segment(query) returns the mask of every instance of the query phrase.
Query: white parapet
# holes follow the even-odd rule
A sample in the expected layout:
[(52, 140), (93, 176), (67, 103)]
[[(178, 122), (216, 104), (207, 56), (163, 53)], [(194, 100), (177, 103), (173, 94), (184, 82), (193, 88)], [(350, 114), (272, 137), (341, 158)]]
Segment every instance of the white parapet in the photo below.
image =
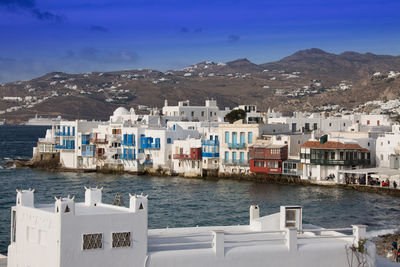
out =
[(217, 258), (223, 258), (224, 256), (225, 251), (224, 236), (224, 231), (220, 230), (214, 230), (213, 232), (212, 230), (213, 238), (212, 244), (213, 250)]
[(0, 267), (7, 267), (7, 256), (5, 256), (1, 254), (0, 255)]

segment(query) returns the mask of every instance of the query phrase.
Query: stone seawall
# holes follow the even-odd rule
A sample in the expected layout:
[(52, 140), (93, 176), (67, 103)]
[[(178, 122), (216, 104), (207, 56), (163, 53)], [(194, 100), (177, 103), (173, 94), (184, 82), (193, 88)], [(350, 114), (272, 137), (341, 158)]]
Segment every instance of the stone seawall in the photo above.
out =
[(400, 189), (389, 188), (376, 186), (371, 186), (352, 184), (346, 185), (328, 181), (303, 180), (296, 176), (291, 176), (279, 174), (271, 174), (237, 173), (219, 173), (215, 171), (203, 173), (203, 176), (199, 175), (197, 176), (191, 175), (179, 174), (168, 169), (164, 169), (160, 168), (156, 169), (150, 168), (146, 168), (142, 171), (138, 172), (125, 171), (123, 166), (111, 166), (105, 165), (104, 167), (93, 170), (71, 169), (61, 167), (57, 160), (57, 156), (54, 157), (47, 154), (45, 160), (31, 160), (27, 161), (19, 160), (15, 160), (16, 167), (23, 168), (29, 168), (42, 169), (54, 172), (96, 172), (112, 174), (122, 173), (126, 173), (134, 175), (163, 176), (178, 176), (188, 178), (214, 180), (223, 179), (254, 182), (261, 183), (290, 184), (306, 186), (314, 186), (337, 187), (354, 190), (384, 194), (388, 194), (396, 196), (400, 196)]

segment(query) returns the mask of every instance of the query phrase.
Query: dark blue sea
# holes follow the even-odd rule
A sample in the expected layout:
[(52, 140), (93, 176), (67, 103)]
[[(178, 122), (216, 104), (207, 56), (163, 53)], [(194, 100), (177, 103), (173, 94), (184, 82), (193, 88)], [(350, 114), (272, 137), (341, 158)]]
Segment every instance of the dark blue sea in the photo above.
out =
[[(400, 198), (387, 195), (354, 191), (350, 189), (309, 186), (262, 184), (227, 180), (211, 181), (170, 177), (154, 177), (130, 175), (110, 175), (91, 173), (57, 173), (27, 169), (6, 168), (0, 170), (0, 253), (5, 255), (9, 242), (10, 220), (10, 208), (15, 202), (16, 193), (15, 189), (35, 188), (35, 203), (52, 203), (55, 196), (75, 195), (78, 202), (84, 200), (84, 186), (104, 186), (103, 200), (107, 203), (112, 203), (117, 192), (122, 193), (126, 205), (128, 201), (128, 193), (142, 193), (149, 194), (149, 228), (216, 225), (235, 225), (248, 223), (249, 216), (248, 212), (250, 204), (260, 204), (261, 215), (278, 212), (280, 205), (298, 204), (303, 206), (304, 221), (325, 227), (348, 227), (352, 224), (367, 224), (370, 235), (391, 232), (400, 225)], [(45, 135), (46, 127), (28, 126), (5, 126), (0, 128), (0, 165), (4, 165), (8, 158), (30, 158), (37, 139)]]

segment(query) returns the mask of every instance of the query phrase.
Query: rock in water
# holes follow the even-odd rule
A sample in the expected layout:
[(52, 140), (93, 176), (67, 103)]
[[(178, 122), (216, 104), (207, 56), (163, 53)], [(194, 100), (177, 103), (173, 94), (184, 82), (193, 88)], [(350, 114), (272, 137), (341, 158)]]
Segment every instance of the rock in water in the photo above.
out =
[(123, 200), (122, 195), (118, 192), (115, 197), (113, 204), (113, 205), (120, 206), (124, 206), (124, 204)]

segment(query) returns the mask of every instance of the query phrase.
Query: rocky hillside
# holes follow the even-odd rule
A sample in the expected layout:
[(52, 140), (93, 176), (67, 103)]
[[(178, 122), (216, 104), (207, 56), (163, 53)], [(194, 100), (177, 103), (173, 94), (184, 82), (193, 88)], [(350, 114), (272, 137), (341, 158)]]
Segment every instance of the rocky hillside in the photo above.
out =
[(363, 54), (348, 52), (337, 55), (314, 48), (297, 52), (278, 61), (257, 65), (246, 59), (240, 59), (225, 63), (218, 63), (207, 61), (192, 65), (180, 70), (174, 70), (163, 72), (152, 70), (129, 70), (101, 73), (84, 73), (80, 74), (50, 73), (32, 80), (4, 84), (0, 84), (0, 119), (6, 118), (9, 123), (21, 123), (37, 114), (44, 117), (53, 117), (60, 115), (69, 119), (81, 118), (88, 119), (106, 119), (116, 107), (121, 106), (145, 109), (146, 107), (163, 106), (164, 99), (168, 99), (170, 104), (175, 104), (180, 100), (190, 99), (193, 104), (203, 104), (205, 99), (216, 98), (221, 109), (226, 106), (232, 107), (238, 104), (257, 104), (262, 111), (270, 107), (288, 113), (297, 110), (338, 110), (352, 109), (368, 101), (375, 100), (387, 100), (400, 98), (400, 56), (375, 55), (370, 53)]

